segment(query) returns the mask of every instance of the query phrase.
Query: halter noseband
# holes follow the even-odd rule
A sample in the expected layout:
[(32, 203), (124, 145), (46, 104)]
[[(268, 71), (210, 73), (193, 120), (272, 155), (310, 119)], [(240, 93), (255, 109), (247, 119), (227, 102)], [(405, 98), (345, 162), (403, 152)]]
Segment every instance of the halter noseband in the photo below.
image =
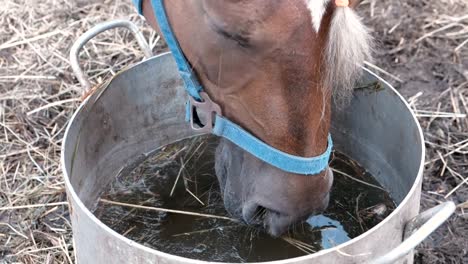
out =
[[(330, 135), (328, 137), (328, 145), (326, 150), (323, 154), (313, 157), (304, 157), (296, 156), (286, 153), (271, 146), (254, 136), (233, 122), (222, 116), (221, 109), (215, 102), (213, 102), (205, 92), (184, 55), (172, 30), (168, 20), (164, 5), (163, 0), (151, 0), (151, 2), (159, 27), (176, 62), (180, 75), (184, 82), (186, 90), (190, 97), (187, 103), (187, 112), (186, 119), (190, 122), (192, 127), (195, 131), (211, 133), (227, 139), (249, 153), (261, 160), (284, 171), (297, 174), (308, 175), (317, 175), (327, 168), (333, 145), (332, 139)], [(140, 14), (142, 14), (142, 0), (133, 0)], [(200, 113), (205, 117), (204, 124), (200, 124), (199, 119)]]

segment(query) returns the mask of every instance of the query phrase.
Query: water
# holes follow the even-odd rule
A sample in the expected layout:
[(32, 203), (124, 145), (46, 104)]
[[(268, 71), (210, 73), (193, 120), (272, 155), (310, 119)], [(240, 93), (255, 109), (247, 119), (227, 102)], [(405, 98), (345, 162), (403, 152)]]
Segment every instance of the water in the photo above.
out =
[[(322, 215), (311, 217), (306, 222), (298, 224), (287, 234), (281, 238), (272, 238), (262, 230), (256, 229), (228, 220), (163, 212), (112, 204), (107, 201), (114, 201), (129, 204), (180, 210), (218, 216), (228, 216), (224, 208), (214, 170), (214, 150), (217, 144), (217, 139), (209, 135), (185, 140), (164, 147), (156, 151), (143, 162), (134, 164), (121, 172), (102, 194), (101, 200), (94, 213), (100, 220), (113, 229), (131, 239), (149, 247), (171, 254), (200, 260), (224, 262), (257, 262), (278, 260), (302, 256), (343, 243), (365, 232), (377, 224), (393, 211), (395, 206), (388, 193), (378, 188), (363, 184), (336, 172), (329, 207)], [(372, 185), (380, 185), (363, 168), (345, 156), (335, 152), (331, 167)]]

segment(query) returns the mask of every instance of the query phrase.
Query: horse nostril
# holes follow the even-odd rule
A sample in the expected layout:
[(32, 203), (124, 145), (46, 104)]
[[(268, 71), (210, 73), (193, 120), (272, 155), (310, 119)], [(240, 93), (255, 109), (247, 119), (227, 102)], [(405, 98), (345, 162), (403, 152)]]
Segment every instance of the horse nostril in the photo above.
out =
[(258, 226), (264, 228), (271, 236), (278, 237), (282, 234), (287, 231), (290, 225), (294, 223), (297, 219), (295, 217), (281, 213), (271, 209), (262, 206), (256, 203), (247, 203), (242, 210), (242, 215), (244, 220), (246, 224), (251, 225)]
[(248, 224), (251, 225), (259, 225), (263, 223), (263, 220), (267, 212), (266, 208), (257, 204), (251, 204), (244, 206), (242, 212), (244, 221)]

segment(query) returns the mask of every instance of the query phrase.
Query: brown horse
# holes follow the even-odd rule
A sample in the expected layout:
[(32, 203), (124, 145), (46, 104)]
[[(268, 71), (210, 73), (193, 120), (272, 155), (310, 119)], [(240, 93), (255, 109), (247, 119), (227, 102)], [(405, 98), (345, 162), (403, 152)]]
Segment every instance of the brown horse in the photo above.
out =
[[(235, 122), (269, 145), (292, 155), (307, 157), (319, 155), (327, 148), (327, 137), (330, 125), (332, 92), (343, 98), (352, 88), (361, 71), (360, 66), (370, 53), (370, 37), (354, 10), (360, 0), (238, 0), (165, 0), (165, 7), (172, 28), (184, 54), (194, 69), (202, 85), (213, 101), (220, 105), (224, 116)], [(333, 176), (329, 169), (317, 175), (309, 176), (288, 173), (263, 162), (226, 140), (222, 139), (216, 153), (216, 171), (221, 187), (226, 208), (233, 216), (244, 220), (250, 224), (261, 224), (273, 235), (277, 236), (287, 230), (290, 225), (311, 215), (319, 213), (327, 207)], [(150, 0), (143, 0), (142, 5), (143, 14), (152, 27), (159, 31)]]

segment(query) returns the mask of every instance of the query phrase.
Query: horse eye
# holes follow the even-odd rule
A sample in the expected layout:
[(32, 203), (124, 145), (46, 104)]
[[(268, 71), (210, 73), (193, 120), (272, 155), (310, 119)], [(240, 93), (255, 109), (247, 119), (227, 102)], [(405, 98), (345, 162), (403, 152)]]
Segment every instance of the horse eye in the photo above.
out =
[(241, 47), (246, 48), (250, 48), (251, 46), (250, 40), (248, 34), (244, 32), (243, 34), (242, 32), (238, 33), (230, 32), (217, 25), (213, 23), (209, 23), (214, 32), (226, 39), (233, 41), (238, 45)]

